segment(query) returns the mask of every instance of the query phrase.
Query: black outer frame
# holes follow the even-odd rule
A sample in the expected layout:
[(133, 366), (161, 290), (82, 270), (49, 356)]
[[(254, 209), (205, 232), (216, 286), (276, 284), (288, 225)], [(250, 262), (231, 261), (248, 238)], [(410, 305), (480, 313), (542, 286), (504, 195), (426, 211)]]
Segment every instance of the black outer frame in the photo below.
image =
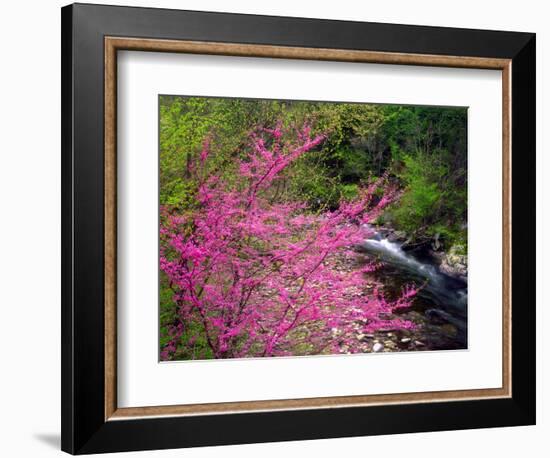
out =
[[(535, 357), (535, 34), (508, 32), (295, 18), (79, 4), (62, 7), (62, 445), (64, 451), (76, 454), (356, 436), (535, 424)], [(512, 345), (512, 398), (504, 399), (425, 403), (307, 410), (104, 421), (104, 110), (104, 36), (113, 36), (257, 44), (512, 59), (512, 335), (528, 352)]]

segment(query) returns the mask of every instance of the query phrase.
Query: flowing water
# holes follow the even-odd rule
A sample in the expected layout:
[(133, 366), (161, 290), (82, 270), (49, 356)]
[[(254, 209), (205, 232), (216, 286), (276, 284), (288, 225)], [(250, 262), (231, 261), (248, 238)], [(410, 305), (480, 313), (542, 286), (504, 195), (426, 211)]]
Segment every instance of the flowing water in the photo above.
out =
[(403, 250), (401, 242), (391, 241), (383, 234), (370, 228), (373, 234), (364, 243), (360, 250), (367, 254), (369, 258), (382, 261), (382, 267), (376, 271), (375, 276), (384, 286), (388, 295), (396, 297), (404, 286), (409, 284), (424, 285), (415, 298), (412, 307), (401, 313), (406, 316), (414, 315), (422, 324), (424, 334), (423, 341), (429, 349), (452, 349), (467, 348), (467, 286), (466, 282), (448, 275), (439, 270), (437, 262), (428, 255), (424, 256)]

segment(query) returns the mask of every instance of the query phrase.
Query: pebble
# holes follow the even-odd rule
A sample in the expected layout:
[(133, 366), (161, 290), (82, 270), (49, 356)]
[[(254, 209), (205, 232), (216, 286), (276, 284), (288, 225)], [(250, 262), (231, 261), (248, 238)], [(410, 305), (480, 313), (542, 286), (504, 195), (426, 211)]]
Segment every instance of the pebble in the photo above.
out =
[(409, 343), (411, 340), (411, 338), (407, 338), (409, 337), (405, 338), (402, 338), (401, 341), (403, 343)]
[(457, 331), (458, 332), (456, 327), (450, 324), (446, 324), (446, 325), (441, 326), (441, 330), (447, 334), (454, 337), (455, 336), (457, 335)]
[(375, 352), (379, 352), (384, 349), (384, 345), (378, 342), (373, 345), (373, 351)]

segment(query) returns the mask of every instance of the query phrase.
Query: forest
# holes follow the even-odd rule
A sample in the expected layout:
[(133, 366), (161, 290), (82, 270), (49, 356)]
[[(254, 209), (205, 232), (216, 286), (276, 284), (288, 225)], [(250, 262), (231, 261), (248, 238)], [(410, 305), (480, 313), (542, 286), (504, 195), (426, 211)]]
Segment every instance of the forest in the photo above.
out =
[(159, 96), (160, 212), (160, 360), (177, 360), (308, 355), (464, 348), (466, 344), (467, 282), (467, 108), (172, 96)]

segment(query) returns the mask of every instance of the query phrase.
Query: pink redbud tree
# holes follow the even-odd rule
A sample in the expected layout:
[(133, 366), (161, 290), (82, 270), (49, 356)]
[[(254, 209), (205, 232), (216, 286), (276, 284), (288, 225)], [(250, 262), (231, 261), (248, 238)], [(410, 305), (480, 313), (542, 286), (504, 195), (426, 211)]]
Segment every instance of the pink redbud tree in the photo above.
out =
[(349, 268), (357, 254), (353, 249), (369, 236), (367, 227), (396, 196), (396, 191), (380, 180), (361, 189), (355, 199), (342, 201), (337, 210), (320, 212), (309, 211), (305, 203), (273, 198), (274, 184), (288, 171), (293, 162), (308, 152), (312, 153), (325, 140), (323, 135), (313, 136), (307, 124), (290, 141), (279, 125), (273, 130), (259, 129), (250, 135), (250, 145), (244, 158), (237, 161), (238, 178), (229, 180), (216, 173), (208, 173), (209, 149), (207, 143), (192, 168), (199, 182), (196, 209), (183, 216), (164, 213), (160, 230), (161, 240), (160, 268), (170, 284), (176, 309), (176, 320), (169, 328), (170, 341), (161, 349), (161, 360), (177, 359), (177, 351), (185, 346), (190, 351), (199, 338), (209, 349), (212, 358), (228, 358), (320, 354), (363, 351), (357, 335), (384, 329), (406, 329), (414, 326), (411, 322), (396, 317), (392, 312), (409, 305), (417, 289), (406, 287), (399, 299), (388, 302), (379, 287), (366, 277), (378, 266), (374, 263)]

